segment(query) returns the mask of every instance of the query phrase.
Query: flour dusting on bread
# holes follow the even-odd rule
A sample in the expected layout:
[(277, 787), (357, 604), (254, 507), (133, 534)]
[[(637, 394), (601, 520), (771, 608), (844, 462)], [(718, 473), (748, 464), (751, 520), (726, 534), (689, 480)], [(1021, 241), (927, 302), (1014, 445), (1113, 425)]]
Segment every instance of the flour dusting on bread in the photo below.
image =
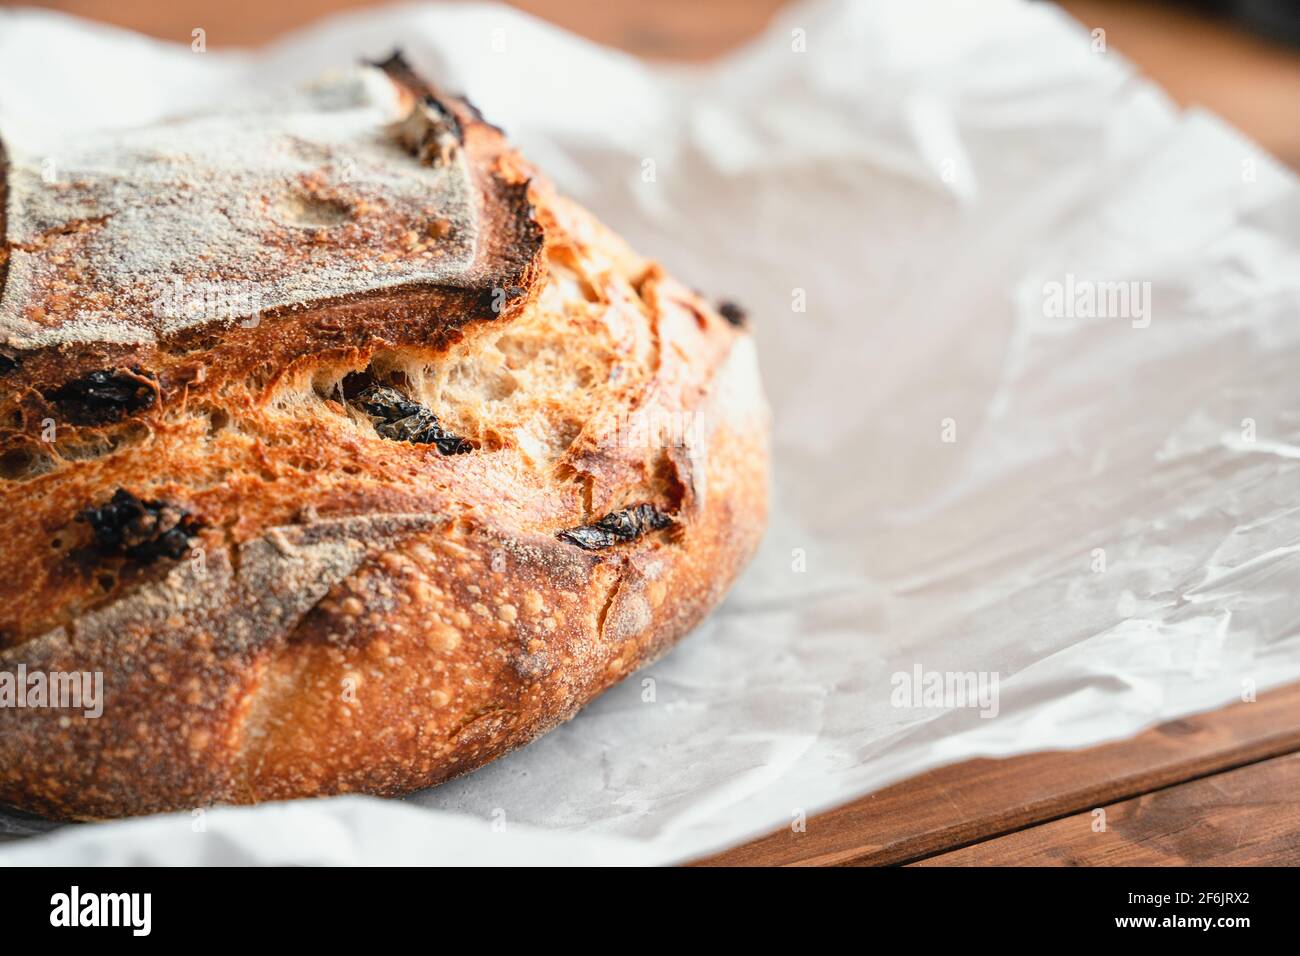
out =
[[(471, 269), (478, 239), (474, 184), (462, 157), (452, 156), (437, 165), (410, 161), (392, 123), (429, 107), (400, 91), (374, 67), (361, 67), (304, 90), (287, 92), (244, 107), (128, 131), (89, 133), (71, 130), (65, 141), (32, 152), (9, 140), (8, 202), (9, 282), (0, 304), (0, 342), (28, 348), (113, 336), (138, 342), (211, 320), (226, 302), (226, 320), (385, 287), (450, 280)], [(200, 289), (194, 300), (185, 298), (189, 287)]]

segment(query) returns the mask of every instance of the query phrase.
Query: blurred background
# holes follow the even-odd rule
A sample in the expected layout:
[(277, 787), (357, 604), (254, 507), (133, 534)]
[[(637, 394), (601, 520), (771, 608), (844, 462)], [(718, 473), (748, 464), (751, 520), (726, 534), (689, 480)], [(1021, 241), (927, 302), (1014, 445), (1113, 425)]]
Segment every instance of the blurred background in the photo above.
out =
[[(1292, 167), (1300, 169), (1300, 0), (1061, 0), (1060, 5), (1091, 29), (1104, 29), (1107, 46), (1127, 56), (1182, 104), (1202, 106), (1218, 113)], [(650, 3), (625, 0), (510, 0), (511, 5), (596, 41), (651, 59), (697, 61), (717, 56), (757, 35), (786, 0), (662, 0)], [(51, 0), (22, 5), (44, 7), (110, 23), (165, 39), (188, 43), (193, 28), (204, 27), (210, 48), (261, 45), (329, 13), (376, 5), (376, 0), (196, 0)]]

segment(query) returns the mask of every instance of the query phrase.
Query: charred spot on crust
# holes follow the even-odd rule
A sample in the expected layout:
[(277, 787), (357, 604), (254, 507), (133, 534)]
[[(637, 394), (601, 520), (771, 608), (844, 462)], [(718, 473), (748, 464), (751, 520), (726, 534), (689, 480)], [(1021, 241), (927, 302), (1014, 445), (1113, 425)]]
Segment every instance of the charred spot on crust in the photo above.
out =
[(435, 166), (448, 164), (463, 144), (464, 136), (458, 117), (435, 93), (432, 87), (420, 78), (399, 49), (382, 61), (366, 61), (369, 65), (384, 71), (391, 80), (416, 94), (417, 100), (408, 116), (396, 125), (394, 132), (399, 142), (422, 163)]
[(21, 363), (20, 358), (9, 350), (5, 349), (0, 349), (0, 375), (6, 374), (17, 368)]
[(744, 325), (747, 320), (747, 313), (741, 306), (734, 302), (729, 300), (724, 300), (719, 302), (717, 308), (720, 315), (728, 322), (732, 325), (739, 327)]
[[(507, 290), (504, 300), (495, 290), (508, 287), (531, 288), (539, 279), (545, 234), (529, 195), (530, 183), (505, 174), (497, 167), (479, 185), (486, 201), (486, 219), (492, 227), (484, 232), (482, 253), (491, 266), (465, 291), (477, 297), (471, 309), (474, 318), (491, 318), (502, 313), (519, 297)], [(419, 75), (398, 49), (385, 59), (366, 62), (384, 72), (392, 82), (410, 92), (416, 100), (410, 114), (390, 131), (401, 145), (424, 162), (438, 163), (463, 147), (463, 122), (476, 124), (482, 121), (478, 110), (456, 98), (444, 95)], [(499, 147), (488, 144), (489, 152)]]
[(455, 115), (432, 94), (425, 94), (413, 107), (405, 119), (398, 123), (394, 129), (396, 137), (403, 147), (421, 163), (430, 166), (445, 166), (454, 159), (463, 142), (460, 124)]
[(105, 555), (123, 555), (136, 561), (147, 562), (163, 556), (179, 560), (189, 547), (189, 539), (203, 526), (196, 518), (179, 506), (159, 500), (145, 501), (120, 487), (106, 504), (81, 511), (77, 519), (91, 525), (96, 549)]
[(373, 419), (376, 433), (387, 439), (418, 444), (433, 444), (442, 455), (464, 454), (473, 450), (474, 446), (467, 440), (444, 429), (431, 410), (407, 398), (394, 388), (371, 383), (349, 401)]
[(145, 410), (153, 405), (157, 397), (157, 383), (153, 377), (138, 367), (127, 369), (107, 369), (95, 371), (45, 392), (44, 397), (75, 425), (99, 425), (115, 422), (130, 414)]
[(364, 64), (381, 70), (399, 79), (408, 76), (415, 77), (413, 69), (410, 65), (400, 47), (394, 49), (387, 57), (381, 60), (362, 59)]
[(426, 94), (423, 98), (423, 104), (441, 123), (445, 124), (458, 143), (463, 143), (463, 132), (459, 120), (451, 110), (432, 94)]
[(622, 510), (613, 512), (593, 523), (557, 532), (557, 537), (587, 550), (599, 550), (636, 539), (649, 532), (669, 527), (674, 520), (647, 502)]
[(490, 238), (495, 252), (504, 258), (504, 266), (494, 278), (491, 292), (493, 310), (499, 314), (514, 300), (522, 297), (533, 281), (533, 271), (540, 259), (545, 241), (545, 233), (529, 195), (530, 181), (511, 182), (498, 175), (493, 177), (493, 184), (497, 199), (503, 208), (504, 215), (500, 222), (500, 229)]

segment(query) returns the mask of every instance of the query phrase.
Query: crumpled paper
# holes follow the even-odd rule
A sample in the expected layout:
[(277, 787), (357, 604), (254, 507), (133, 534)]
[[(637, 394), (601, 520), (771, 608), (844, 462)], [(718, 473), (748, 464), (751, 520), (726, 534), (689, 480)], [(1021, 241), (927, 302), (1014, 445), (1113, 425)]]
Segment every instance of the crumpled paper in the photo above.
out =
[[(764, 547), (723, 607), (669, 656), (608, 692), (568, 725), (481, 771), (400, 802), (351, 797), (72, 827), (2, 846), (0, 863), (669, 862), (705, 854), (948, 761), (1092, 744), (1300, 678), (1300, 506), (1295, 502), (1300, 449), (1300, 200), (1295, 177), (1214, 116), (1179, 109), (1051, 4), (824, 0), (788, 9), (757, 42), (707, 67), (648, 65), (497, 5), (406, 6), (334, 18), (257, 54), (202, 53), (42, 13), (0, 11), (0, 128), (139, 123), (273, 83), (295, 82), (398, 44), (441, 85), (463, 90), (566, 190), (688, 283), (748, 308), (775, 417), (775, 509)], [(996, 708), (898, 706), (899, 674), (996, 674)], [(1110, 290), (1135, 282), (1133, 299), (1094, 319), (1078, 289)], [(49, 827), (11, 814), (0, 825), (12, 835)]]

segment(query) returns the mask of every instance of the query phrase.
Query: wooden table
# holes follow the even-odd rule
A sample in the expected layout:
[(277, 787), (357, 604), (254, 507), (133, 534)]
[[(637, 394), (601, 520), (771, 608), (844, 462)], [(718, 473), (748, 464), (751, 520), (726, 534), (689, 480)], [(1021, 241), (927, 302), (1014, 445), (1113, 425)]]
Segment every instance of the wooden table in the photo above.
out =
[(1132, 739), (1086, 749), (963, 762), (914, 777), (808, 821), (805, 833), (783, 830), (701, 862), (731, 865), (1053, 865), (1300, 864), (1300, 808), (1295, 795), (1300, 784), (1300, 685), (1292, 685), (1245, 703), (1163, 724)]
[[(1042, 753), (1001, 760), (972, 760), (921, 775), (809, 820), (805, 832), (781, 831), (700, 862), (733, 865), (1224, 864), (1299, 864), (1300, 843), (1300, 684), (1230, 707), (1161, 725), (1134, 738), (1079, 751)], [(1183, 104), (1202, 105), (1222, 115), (1292, 167), (1300, 168), (1300, 55), (1227, 26), (1151, 3), (1104, 0), (1063, 0), (1063, 5), (1090, 27), (1105, 28), (1109, 46), (1128, 56)], [(650, 58), (701, 59), (716, 55), (761, 31), (783, 0), (660, 0), (653, 4), (599, 0), (514, 0), (514, 5), (591, 38)], [(117, 0), (111, 7), (92, 0), (56, 0), (42, 4), (186, 43), (194, 26), (206, 29), (209, 47), (257, 45), (328, 12), (365, 5), (365, 0), (219, 0), (181, 4), (159, 0)]]

